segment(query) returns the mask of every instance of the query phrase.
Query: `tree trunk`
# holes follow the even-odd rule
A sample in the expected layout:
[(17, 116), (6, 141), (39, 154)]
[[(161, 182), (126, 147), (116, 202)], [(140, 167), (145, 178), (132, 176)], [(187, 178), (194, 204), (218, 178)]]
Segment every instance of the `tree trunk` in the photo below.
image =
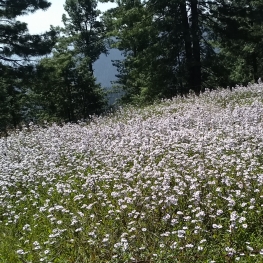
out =
[(72, 104), (72, 93), (70, 83), (68, 83), (67, 86), (67, 97), (68, 101), (67, 108), (68, 121), (70, 122), (74, 120), (74, 108)]
[(253, 70), (253, 74), (255, 83), (259, 82), (258, 81), (258, 78), (262, 76), (258, 76), (258, 67), (257, 56), (255, 52), (253, 52), (252, 56)]
[(189, 93), (189, 89), (193, 89), (194, 85), (194, 74), (192, 62), (193, 62), (192, 48), (192, 44), (190, 32), (190, 27), (189, 25), (187, 11), (186, 3), (184, 0), (184, 4), (182, 1), (180, 4), (180, 10), (182, 17), (182, 30), (184, 43), (186, 59), (187, 72), (188, 86), (185, 91), (185, 93)]
[(190, 3), (192, 18), (191, 30), (193, 42), (193, 78), (194, 86), (193, 90), (198, 96), (202, 90), (201, 85), (201, 69), (200, 48), (200, 44), (199, 29), (199, 25), (198, 4), (198, 0), (191, 0)]
[(92, 76), (94, 75), (93, 67), (92, 63), (89, 63), (89, 70)]

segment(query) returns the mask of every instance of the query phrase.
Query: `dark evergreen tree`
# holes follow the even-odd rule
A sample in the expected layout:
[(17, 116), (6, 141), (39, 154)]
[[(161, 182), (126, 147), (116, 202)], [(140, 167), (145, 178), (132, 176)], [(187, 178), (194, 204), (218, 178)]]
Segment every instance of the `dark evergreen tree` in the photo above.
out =
[(85, 59), (89, 60), (88, 67), (89, 71), (93, 76), (93, 64), (99, 57), (101, 53), (106, 53), (106, 48), (104, 38), (105, 33), (105, 29), (103, 23), (97, 19), (101, 13), (96, 9), (97, 5), (97, 0), (66, 0), (64, 7), (67, 15), (63, 14), (63, 20), (65, 27), (63, 31), (70, 41), (72, 41), (71, 43), (74, 48), (76, 54), (82, 55)]
[(51, 5), (47, 0), (25, 0), (21, 1), (17, 0), (0, 0), (0, 42), (1, 46), (0, 51), (0, 59), (1, 63), (8, 62), (19, 64), (28, 59), (32, 56), (39, 56), (44, 55), (51, 52), (52, 47), (54, 43), (55, 32), (51, 31), (41, 35), (31, 35), (28, 33), (27, 24), (16, 20), (17, 16), (26, 15), (40, 9), (45, 10)]
[(252, 80), (256, 81), (263, 69), (262, 64), (262, 1), (235, 0), (231, 1), (227, 0), (181, 0), (159, 1), (154, 0), (140, 1), (125, 0), (116, 2), (118, 6), (104, 14), (104, 19), (111, 31), (111, 35), (116, 37), (115, 46), (124, 51), (126, 58), (122, 61), (115, 62), (119, 69), (119, 81), (126, 93), (125, 98), (132, 102), (143, 101), (151, 101), (157, 98), (171, 97), (177, 94), (187, 94), (191, 88), (197, 95), (206, 88), (212, 89), (218, 86), (232, 86), (238, 83), (244, 84)]
[(16, 0), (1, 0), (0, 3), (0, 81), (0, 98), (1, 102), (0, 111), (0, 129), (5, 130), (9, 127), (16, 127), (24, 118), (25, 111), (23, 103), (25, 102), (26, 91), (22, 88), (24, 81), (27, 81), (28, 75), (31, 70), (31, 66), (28, 66), (32, 57), (41, 56), (50, 53), (55, 42), (56, 32), (52, 30), (41, 35), (30, 35), (27, 28), (27, 24), (16, 20), (18, 16), (32, 13), (39, 9), (46, 10), (51, 4), (45, 0), (26, 0), (22, 1)]
[(117, 67), (119, 74), (117, 75), (118, 79), (115, 84), (125, 91), (123, 98), (123, 101), (128, 102), (133, 102), (137, 104), (143, 102), (150, 100), (147, 83), (147, 78), (149, 63), (149, 55), (147, 58), (144, 56), (146, 48), (153, 44), (152, 39), (158, 32), (151, 27), (152, 17), (148, 15), (146, 8), (140, 0), (125, 0), (123, 1), (116, 1), (117, 7), (110, 10), (105, 13), (103, 18), (108, 30), (108, 35), (112, 40), (112, 46), (121, 50), (125, 58), (124, 60), (117, 61), (113, 61), (113, 64)]
[(112, 36), (115, 36), (117, 40), (115, 46), (124, 51), (126, 57), (124, 61), (119, 61), (117, 65), (121, 74), (119, 81), (123, 86), (126, 91), (126, 98), (131, 101), (153, 101), (154, 99), (171, 97), (177, 94), (185, 94), (192, 88), (198, 95), (203, 88), (202, 83), (202, 78), (201, 63), (202, 51), (201, 42), (203, 37), (202, 33), (203, 29), (199, 24), (200, 18), (199, 2), (194, 0), (190, 1), (175, 0), (171, 1), (159, 1), (151, 0), (143, 2), (139, 1), (125, 0), (127, 1), (115, 1), (119, 5), (105, 14), (104, 18), (112, 32)]
[(210, 2), (211, 15), (213, 16), (213, 20), (211, 20), (211, 26), (216, 37), (219, 49), (228, 71), (231, 72), (228, 85), (232, 85), (236, 83), (241, 84), (247, 84), (249, 81), (256, 82), (261, 75), (262, 77), (263, 65), (262, 61), (263, 57), (263, 51), (262, 28), (263, 18), (262, 14), (263, 10), (263, 5), (262, 1), (250, 1), (246, 0), (238, 1), (228, 1), (221, 0), (216, 3)]
[(34, 92), (36, 95), (36, 105), (38, 105), (39, 110), (36, 117), (40, 120), (45, 120), (61, 122), (62, 121), (76, 121), (82, 119), (87, 119), (90, 115), (100, 113), (105, 103), (103, 91), (98, 84), (95, 84), (95, 79), (90, 73), (88, 67), (90, 59), (83, 58), (76, 55), (74, 49), (71, 49), (68, 45), (67, 39), (62, 38), (56, 46), (56, 47), (51, 58), (43, 58), (37, 68), (37, 79), (41, 82), (34, 86)]
[(80, 119), (87, 119), (90, 115), (100, 113), (104, 108), (105, 103), (103, 91), (97, 83), (93, 73), (93, 64), (99, 57), (102, 52), (106, 53), (106, 49), (104, 41), (104, 27), (102, 22), (98, 21), (99, 11), (96, 9), (97, 1), (91, 0), (66, 0), (64, 7), (67, 14), (63, 15), (64, 28), (59, 28), (61, 35), (54, 49), (52, 58), (47, 58), (42, 60), (38, 68), (38, 77), (41, 81), (41, 85), (35, 86), (34, 90), (40, 99), (37, 103), (42, 106), (40, 111), (41, 115), (40, 119), (46, 119), (58, 121), (76, 121)]

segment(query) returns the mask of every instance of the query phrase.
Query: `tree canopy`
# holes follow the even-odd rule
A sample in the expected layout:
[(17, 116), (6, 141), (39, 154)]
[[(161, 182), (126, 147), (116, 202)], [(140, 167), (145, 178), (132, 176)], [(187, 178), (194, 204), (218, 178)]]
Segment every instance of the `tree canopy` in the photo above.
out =
[(31, 35), (28, 31), (27, 24), (16, 20), (17, 16), (26, 15), (32, 13), (40, 9), (45, 10), (51, 5), (48, 1), (44, 0), (26, 0), (22, 1), (16, 0), (2, 0), (0, 3), (0, 42), (1, 46), (0, 51), (0, 59), (1, 63), (9, 62), (18, 63), (28, 59), (33, 56), (41, 56), (51, 52), (52, 48), (54, 44), (55, 31), (50, 31), (45, 33), (41, 35)]
[[(64, 7), (66, 12), (63, 16), (64, 27), (57, 29), (60, 33), (56, 43), (53, 48), (52, 57), (42, 59), (37, 66), (37, 78), (32, 86), (37, 99), (36, 103), (41, 110), (38, 111), (37, 118), (59, 121), (76, 121), (82, 119), (87, 119), (91, 115), (100, 113), (104, 108), (104, 94), (100, 86), (96, 82), (93, 72), (93, 63), (97, 60), (101, 53), (106, 53), (106, 49), (104, 41), (104, 28), (102, 22), (98, 21), (99, 11), (96, 10), (97, 2), (88, 0), (66, 0)], [(34, 85), (38, 79), (41, 83)]]
[(27, 0), (23, 1), (15, 0), (1, 0), (0, 3), (0, 92), (1, 108), (0, 117), (0, 131), (10, 127), (17, 127), (17, 125), (23, 121), (26, 110), (26, 106), (27, 102), (25, 98), (27, 92), (24, 88), (28, 83), (28, 78), (32, 72), (32, 67), (30, 61), (36, 57), (45, 55), (50, 53), (56, 41), (56, 31), (52, 30), (40, 35), (33, 35), (28, 32), (27, 24), (16, 20), (19, 16), (33, 13), (38, 9), (46, 10), (51, 4), (45, 0)]
[[(93, 71), (94, 62), (103, 54), (107, 54), (109, 45), (122, 51), (124, 59), (112, 61), (118, 70), (117, 80), (112, 84), (123, 93), (121, 103), (129, 103), (144, 105), (160, 99), (176, 96), (187, 96), (191, 89), (197, 96), (206, 89), (211, 89), (255, 82), (262, 76), (263, 64), (262, 38), (263, 12), (263, 4), (261, 0), (171, 0), (167, 1), (145, 0), (100, 0), (100, 2), (113, 2), (117, 5), (102, 14), (97, 8), (98, 0), (66, 0), (64, 5), (65, 13), (62, 18), (65, 26), (58, 28), (52, 27), (52, 30), (40, 35), (30, 35), (27, 29), (27, 25), (16, 20), (18, 16), (28, 14), (40, 9), (46, 10), (50, 5), (46, 0), (28, 0), (22, 1), (0, 0), (0, 98), (1, 104), (0, 127), (15, 126), (30, 119), (38, 120), (75, 121), (88, 118), (91, 114), (98, 114), (105, 110), (105, 93), (97, 83)], [(29, 60), (46, 54), (51, 55), (32, 64)]]

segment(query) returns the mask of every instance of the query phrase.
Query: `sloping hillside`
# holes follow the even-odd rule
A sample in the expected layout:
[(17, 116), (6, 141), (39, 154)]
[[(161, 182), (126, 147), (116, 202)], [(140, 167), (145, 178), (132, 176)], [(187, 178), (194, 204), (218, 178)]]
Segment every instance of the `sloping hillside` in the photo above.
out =
[(262, 227), (263, 205), (263, 85), (254, 85), (249, 87), (238, 87), (232, 91), (226, 90), (207, 92), (198, 97), (192, 95), (187, 98), (177, 98), (142, 109), (126, 108), (111, 116), (94, 119), (91, 123), (67, 124), (63, 126), (54, 125), (44, 128), (32, 126), (0, 140), (0, 262), (108, 262), (113, 263), (134, 262), (186, 262), (263, 262), (263, 236)]

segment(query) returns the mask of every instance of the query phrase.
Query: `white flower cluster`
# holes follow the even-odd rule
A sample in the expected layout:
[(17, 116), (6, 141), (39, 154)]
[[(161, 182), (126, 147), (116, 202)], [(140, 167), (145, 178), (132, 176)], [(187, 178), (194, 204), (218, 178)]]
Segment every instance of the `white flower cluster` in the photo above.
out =
[[(36, 261), (55, 258), (59, 250), (54, 248), (65, 242), (64, 249), (87, 244), (83, 251), (97, 247), (111, 252), (102, 254), (109, 258), (117, 258), (126, 253), (138, 259), (139, 255), (146, 255), (148, 249), (154, 258), (169, 250), (179, 257), (186, 255), (188, 250), (201, 255), (209, 254), (208, 258), (212, 263), (214, 255), (209, 253), (209, 247), (217, 246), (218, 242), (224, 241), (223, 249), (228, 257), (241, 257), (261, 251), (262, 247), (257, 247), (254, 243), (248, 246), (245, 242), (253, 242), (253, 238), (263, 241), (263, 236), (255, 236), (263, 214), (263, 98), (260, 85), (252, 85), (248, 87), (238, 87), (232, 91), (226, 90), (206, 92), (199, 97), (177, 98), (157, 104), (145, 109), (126, 108), (111, 116), (96, 118), (89, 124), (67, 124), (60, 126), (54, 124), (46, 129), (33, 126), (0, 139), (0, 197), (1, 217), (0, 226), (3, 233), (9, 233), (9, 229), (16, 228), (19, 238), (14, 238), (17, 256), (33, 258), (39, 252), (39, 257)], [(250, 241), (248, 233), (255, 233)], [(238, 237), (243, 239), (239, 242)]]

